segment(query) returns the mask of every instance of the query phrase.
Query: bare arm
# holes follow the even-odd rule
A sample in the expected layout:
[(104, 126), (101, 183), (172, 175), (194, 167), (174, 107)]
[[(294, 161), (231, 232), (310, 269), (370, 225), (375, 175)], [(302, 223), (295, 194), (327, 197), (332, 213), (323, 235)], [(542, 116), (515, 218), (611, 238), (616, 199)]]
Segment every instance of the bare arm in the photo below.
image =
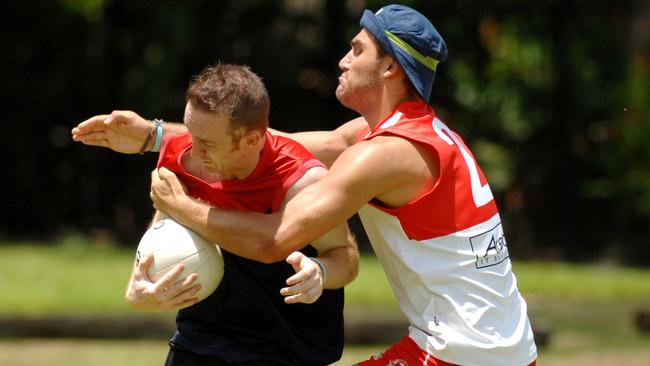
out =
[[(211, 226), (213, 223), (200, 216), (200, 211), (208, 214), (213, 207), (209, 203), (186, 196), (183, 186), (172, 173), (161, 167), (162, 174), (167, 175), (172, 184), (167, 185), (165, 180), (160, 179), (156, 170), (152, 173), (152, 179), (160, 184), (152, 183), (152, 197), (155, 201), (162, 187), (164, 197), (176, 195), (181, 200), (174, 200), (173, 205), (179, 204), (173, 208), (159, 202), (157, 209), (167, 213), (180, 223), (189, 227), (207, 239), (216, 242), (222, 248), (240, 256), (268, 263), (277, 262), (285, 259), (297, 273), (286, 280), (287, 287), (281, 289), (280, 293), (285, 297), (285, 302), (290, 303), (300, 302), (311, 303), (317, 300), (322, 293), (323, 288), (331, 289), (340, 288), (351, 282), (357, 276), (359, 257), (357, 247), (345, 220), (313, 241), (307, 241), (293, 247), (285, 247), (270, 251), (259, 245), (242, 245), (243, 241), (255, 241), (258, 236), (249, 234), (257, 230), (248, 230), (242, 237), (235, 233), (231, 242), (224, 244), (223, 237), (218, 234), (214, 237)], [(316, 167), (309, 170), (289, 188), (283, 206), (303, 190), (326, 175), (326, 170), (320, 167)], [(318, 259), (309, 258), (297, 250), (302, 248), (309, 242), (318, 250)], [(184, 211), (188, 209), (198, 215), (189, 217), (186, 222), (181, 216), (173, 214), (178, 210)], [(273, 215), (259, 214), (267, 217)]]
[[(87, 145), (105, 147), (109, 148), (117, 152), (128, 154), (134, 154), (139, 152), (154, 123), (143, 118), (133, 111), (114, 111), (110, 114), (94, 116), (80, 123), (71, 130), (72, 139)], [(329, 167), (343, 151), (354, 143), (357, 136), (363, 127), (367, 125), (364, 119), (360, 117), (346, 123), (332, 131), (318, 131), (291, 133), (270, 129), (272, 133), (288, 137), (298, 141), (327, 166)], [(184, 124), (167, 122), (163, 126), (165, 134), (176, 134), (185, 133), (187, 130)], [(154, 141), (150, 141), (144, 151), (151, 151)]]
[[(287, 206), (291, 205), (296, 195), (300, 195), (321, 180), (311, 183), (322, 176), (324, 170), (320, 168), (312, 168), (300, 179), (295, 183), (285, 199), (283, 208), (276, 214), (268, 214), (235, 210), (226, 210), (214, 207), (206, 202), (187, 195), (184, 187), (175, 174), (165, 168), (159, 168), (152, 171), (152, 185), (150, 195), (156, 209), (170, 216), (180, 223), (192, 229), (209, 240), (218, 243), (223, 248), (237, 255), (267, 263), (277, 262), (283, 260), (293, 251), (301, 249), (308, 243), (316, 241), (317, 249), (322, 252), (335, 246), (353, 246), (354, 242), (349, 243), (345, 218), (311, 238), (294, 242), (290, 245), (270, 248), (266, 245), (273, 238)], [(326, 248), (322, 243), (328, 240), (338, 244)], [(221, 218), (216, 216), (223, 211), (229, 213)], [(253, 218), (255, 227), (251, 227), (248, 218)], [(329, 236), (325, 236), (330, 230), (334, 230)]]
[[(318, 258), (307, 257), (302, 253), (296, 250), (288, 256), (286, 261), (292, 265), (296, 273), (286, 280), (287, 286), (279, 291), (285, 298), (285, 302), (290, 303), (302, 302), (311, 303), (315, 301), (321, 296), (323, 289), (331, 289), (342, 288), (353, 280), (358, 272), (359, 256), (356, 243), (349, 230), (347, 224), (343, 223), (315, 240), (310, 243), (318, 252)], [(283, 206), (301, 190), (319, 180), (326, 174), (326, 170), (322, 168), (312, 168), (297, 182), (290, 188), (284, 201)]]
[[(105, 147), (109, 148), (117, 152), (128, 154), (138, 153), (142, 148), (145, 141), (153, 126), (153, 122), (143, 118), (136, 113), (131, 111), (114, 111), (109, 115), (98, 115), (90, 118), (80, 123), (71, 130), (72, 139), (87, 145)], [(170, 134), (183, 133), (187, 131), (183, 124), (175, 123), (164, 123), (163, 128), (164, 134)], [(149, 142), (143, 151), (151, 151), (154, 143), (152, 138)]]
[[(290, 252), (303, 246), (345, 222), (362, 206), (375, 197), (396, 206), (407, 202), (416, 196), (410, 189), (420, 180), (421, 158), (418, 152), (410, 143), (398, 138), (377, 138), (353, 146), (345, 151), (333, 165), (329, 173), (321, 180), (305, 188), (293, 197), (280, 212), (270, 215), (224, 210), (211, 207), (189, 197), (176, 187), (177, 177), (164, 168), (152, 173), (152, 198), (156, 207), (172, 216), (178, 221), (198, 231), (203, 235), (219, 243), (225, 249), (239, 255), (268, 262), (280, 260)], [(412, 159), (414, 164), (405, 164)]]
[(298, 142), (306, 148), (315, 156), (324, 163), (327, 167), (331, 167), (333, 163), (343, 151), (355, 143), (357, 136), (363, 127), (367, 126), (366, 121), (360, 117), (346, 123), (332, 131), (316, 131), (289, 133), (271, 129), (272, 133), (290, 138)]
[[(326, 282), (322, 284), (324, 288), (333, 289), (343, 287), (352, 281), (356, 276), (358, 272), (358, 251), (356, 243), (352, 236), (346, 223), (344, 222), (326, 233), (322, 236), (312, 241), (311, 244), (318, 252), (318, 258), (325, 267), (327, 274)], [(306, 172), (304, 176), (291, 187), (288, 192), (283, 203), (283, 207), (302, 190), (308, 186), (317, 182), (325, 176), (327, 172), (324, 168), (312, 168)]]

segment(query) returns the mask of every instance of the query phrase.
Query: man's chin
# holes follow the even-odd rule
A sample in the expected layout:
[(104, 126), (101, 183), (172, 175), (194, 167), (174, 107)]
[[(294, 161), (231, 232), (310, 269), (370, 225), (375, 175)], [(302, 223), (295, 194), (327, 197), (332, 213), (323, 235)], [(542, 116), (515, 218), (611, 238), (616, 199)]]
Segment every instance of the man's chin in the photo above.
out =
[(349, 103), (349, 99), (347, 94), (342, 90), (341, 86), (339, 86), (336, 90), (335, 94), (338, 101), (344, 106), (350, 108)]
[(343, 93), (343, 89), (340, 83), (335, 90), (335, 94), (338, 100), (340, 97)]
[(347, 95), (341, 92), (337, 89), (336, 93), (336, 97), (340, 104), (347, 108), (358, 112), (354, 106), (354, 105), (348, 97)]

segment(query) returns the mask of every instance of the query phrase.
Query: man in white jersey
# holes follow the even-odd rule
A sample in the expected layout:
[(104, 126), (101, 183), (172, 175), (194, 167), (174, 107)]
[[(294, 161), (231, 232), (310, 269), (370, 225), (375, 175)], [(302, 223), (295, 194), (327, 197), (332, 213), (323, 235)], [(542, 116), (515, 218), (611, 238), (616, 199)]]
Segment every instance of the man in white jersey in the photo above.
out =
[[(401, 308), (410, 322), (409, 334), (380, 355), (374, 356), (358, 365), (443, 365), (522, 366), (535, 364), (537, 352), (527, 314), (527, 306), (517, 288), (508, 253), (508, 248), (495, 201), (483, 174), (463, 140), (437, 117), (428, 103), (438, 63), (447, 59), (447, 49), (442, 37), (428, 20), (415, 10), (399, 5), (388, 5), (375, 13), (365, 10), (360, 22), (362, 29), (351, 42), (351, 49), (340, 61), (341, 74), (335, 96), (344, 105), (362, 115), (333, 131), (290, 134), (330, 167), (325, 178), (300, 192), (278, 214), (268, 215), (221, 210), (187, 196), (175, 175), (164, 168), (152, 173), (152, 198), (155, 207), (220, 244), (227, 250), (242, 256), (259, 251), (280, 251), (299, 247), (343, 222), (358, 212), (375, 251), (382, 264)], [(101, 130), (114, 127), (98, 126), (93, 132), (98, 144), (107, 144)]]

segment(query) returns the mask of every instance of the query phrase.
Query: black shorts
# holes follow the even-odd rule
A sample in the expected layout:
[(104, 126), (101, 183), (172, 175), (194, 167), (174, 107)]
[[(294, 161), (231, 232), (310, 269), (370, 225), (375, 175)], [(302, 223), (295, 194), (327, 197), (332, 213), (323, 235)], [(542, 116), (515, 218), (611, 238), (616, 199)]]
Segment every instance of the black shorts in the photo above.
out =
[(245, 362), (229, 363), (216, 356), (197, 354), (170, 341), (170, 347), (164, 366), (274, 366), (276, 365), (281, 366), (286, 364), (280, 364), (274, 361), (253, 361)]

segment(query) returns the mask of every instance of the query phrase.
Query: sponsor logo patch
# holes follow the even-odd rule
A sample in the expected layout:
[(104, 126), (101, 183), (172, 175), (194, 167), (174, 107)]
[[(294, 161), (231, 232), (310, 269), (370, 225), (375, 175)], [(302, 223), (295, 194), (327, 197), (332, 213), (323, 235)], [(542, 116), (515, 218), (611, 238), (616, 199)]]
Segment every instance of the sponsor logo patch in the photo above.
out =
[(497, 265), (509, 258), (509, 256), (506, 239), (500, 222), (497, 226), (486, 232), (470, 238), (470, 244), (473, 252), (476, 256), (476, 268), (479, 269)]

